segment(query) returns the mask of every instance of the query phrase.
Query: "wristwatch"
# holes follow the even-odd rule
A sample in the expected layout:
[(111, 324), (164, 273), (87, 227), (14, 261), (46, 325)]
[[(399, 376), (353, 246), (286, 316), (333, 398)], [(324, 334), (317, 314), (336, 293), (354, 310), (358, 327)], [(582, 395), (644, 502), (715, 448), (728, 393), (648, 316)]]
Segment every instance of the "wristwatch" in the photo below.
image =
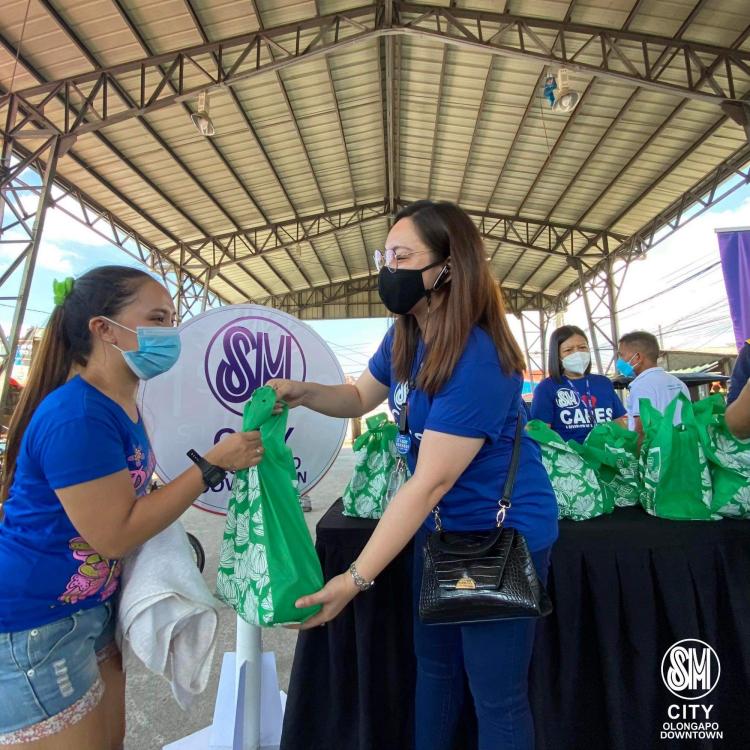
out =
[(187, 452), (188, 458), (195, 463), (201, 472), (206, 489), (216, 489), (222, 484), (227, 474), (225, 470), (209, 462), (193, 449)]

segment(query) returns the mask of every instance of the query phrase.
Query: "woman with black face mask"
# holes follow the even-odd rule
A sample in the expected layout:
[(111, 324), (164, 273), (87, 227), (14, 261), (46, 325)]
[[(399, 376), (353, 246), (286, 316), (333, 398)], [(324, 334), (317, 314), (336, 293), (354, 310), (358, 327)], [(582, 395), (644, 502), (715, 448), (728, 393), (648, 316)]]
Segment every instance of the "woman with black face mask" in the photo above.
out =
[[(419, 201), (400, 211), (383, 248), (375, 254), (381, 300), (397, 319), (356, 384), (335, 386), (284, 380), (270, 381), (280, 400), (336, 417), (359, 417), (387, 399), (401, 431), (398, 442), (412, 474), (393, 497), (367, 545), (348, 570), (330, 580), (321, 591), (302, 598), (297, 606), (323, 605), (320, 613), (305, 623), (306, 629), (333, 619), (358, 593), (363, 592), (414, 536), (414, 637), (417, 659), (416, 750), (449, 750), (463, 702), (464, 674), (468, 676), (478, 720), (480, 750), (508, 747), (532, 750), (535, 741), (526, 685), (536, 620), (520, 619), (426, 626), (417, 615), (425, 539), (436, 527), (433, 511), (439, 504), (439, 518), (445, 531), (485, 531), (495, 524), (498, 505), (509, 469), (518, 419), (526, 420), (521, 405), (523, 358), (507, 324), (500, 290), (490, 272), (481, 238), (469, 215), (453, 204)], [(505, 525), (523, 533), (540, 581), (545, 582), (551, 546), (557, 537), (557, 505), (536, 445), (524, 435), (520, 442), (520, 459)]]

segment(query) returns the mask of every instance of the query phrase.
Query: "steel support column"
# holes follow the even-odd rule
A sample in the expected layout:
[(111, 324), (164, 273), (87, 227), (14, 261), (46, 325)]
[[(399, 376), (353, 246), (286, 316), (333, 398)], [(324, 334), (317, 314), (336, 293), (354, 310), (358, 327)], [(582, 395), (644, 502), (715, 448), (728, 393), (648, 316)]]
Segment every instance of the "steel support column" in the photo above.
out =
[(593, 320), (592, 309), (590, 304), (582, 269), (581, 264), (577, 262), (576, 269), (578, 273), (582, 299), (584, 304), (589, 332), (590, 343), (593, 348), (597, 367), (598, 373), (603, 374), (602, 360), (597, 338), (596, 333), (596, 327)]
[(539, 313), (540, 350), (541, 354), (541, 370), (544, 377), (548, 376), (549, 374), (547, 366), (547, 332), (550, 318), (544, 310), (540, 308)]
[(518, 315), (521, 325), (522, 337), (526, 362), (526, 366), (530, 382), (534, 382), (532, 365), (531, 363), (531, 359), (523, 314)]
[(613, 359), (615, 358), (615, 354), (620, 335), (619, 328), (619, 321), (617, 309), (617, 303), (624, 276), (627, 271), (627, 265), (623, 264), (622, 277), (619, 281), (619, 285), (615, 283), (615, 263), (614, 259), (610, 258), (607, 264), (606, 276), (607, 292), (607, 302), (609, 309), (609, 317), (611, 333), (611, 339), (613, 346)]
[[(41, 185), (36, 192), (38, 199), (32, 225), (21, 219), (16, 211), (10, 210), (18, 220), (7, 222), (27, 236), (19, 242), (25, 242), (25, 246), (19, 253), (13, 266), (15, 271), (23, 258), (23, 268), (10, 333), (7, 339), (6, 364), (0, 376), (0, 410), (4, 411), (7, 397), (13, 362), (19, 343), (38, 255), (49, 200), (61, 147), (61, 137), (53, 136), (44, 141), (35, 151), (37, 158), (44, 162)], [(26, 191), (22, 181), (24, 170), (14, 166), (6, 171), (0, 180), (0, 193), (7, 208), (17, 208), (23, 215), (22, 196)], [(6, 273), (3, 278), (6, 283), (11, 274)], [(0, 232), (6, 239), (5, 225)], [(10, 152), (4, 143), (3, 153)]]
[[(593, 276), (587, 276), (579, 266), (580, 290), (577, 292), (584, 304), (589, 329), (597, 363), (600, 367), (600, 372), (605, 373), (609, 371), (615, 361), (618, 341), (620, 336), (617, 308), (619, 297), (629, 265), (623, 261), (617, 262), (616, 258), (610, 258), (604, 266)], [(602, 358), (602, 353), (606, 353), (606, 358)], [(574, 296), (573, 301), (578, 297)]]
[(537, 316), (535, 309), (527, 309), (516, 313), (521, 325), (522, 336), (529, 374), (529, 379), (533, 384), (535, 381), (533, 371), (541, 372), (541, 378), (546, 377), (546, 337), (547, 323), (544, 311), (540, 309)]

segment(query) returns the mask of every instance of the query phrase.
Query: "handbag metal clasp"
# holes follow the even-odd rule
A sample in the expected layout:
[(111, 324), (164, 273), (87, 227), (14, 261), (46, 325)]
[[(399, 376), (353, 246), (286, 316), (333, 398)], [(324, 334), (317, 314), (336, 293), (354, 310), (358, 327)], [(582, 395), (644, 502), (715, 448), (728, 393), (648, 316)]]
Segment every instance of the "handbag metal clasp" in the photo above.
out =
[(458, 589), (472, 590), (476, 589), (476, 584), (474, 580), (465, 573), (464, 573), (460, 579), (456, 582), (455, 588)]
[(504, 523), (507, 509), (511, 507), (511, 502), (503, 498), (498, 503), (499, 507), (498, 511), (496, 515), (496, 525), (499, 529)]

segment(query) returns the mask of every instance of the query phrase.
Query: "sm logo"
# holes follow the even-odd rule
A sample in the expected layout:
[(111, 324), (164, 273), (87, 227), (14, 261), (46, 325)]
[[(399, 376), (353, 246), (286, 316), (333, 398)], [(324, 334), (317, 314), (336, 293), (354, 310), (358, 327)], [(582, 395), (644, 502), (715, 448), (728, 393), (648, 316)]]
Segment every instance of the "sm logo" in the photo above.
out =
[(706, 643), (697, 639), (684, 639), (671, 646), (664, 655), (661, 666), (662, 678), (667, 689), (680, 699), (687, 700), (697, 700), (706, 696), (716, 687), (720, 674), (720, 661), (714, 649)]
[(304, 380), (306, 375), (306, 364), (304, 354), (298, 340), (289, 330), (272, 320), (256, 316), (233, 320), (218, 330), (209, 343), (205, 357), (205, 374), (210, 390), (218, 401), (228, 410), (241, 416), (244, 404), (249, 401), (254, 390), (273, 378)]

